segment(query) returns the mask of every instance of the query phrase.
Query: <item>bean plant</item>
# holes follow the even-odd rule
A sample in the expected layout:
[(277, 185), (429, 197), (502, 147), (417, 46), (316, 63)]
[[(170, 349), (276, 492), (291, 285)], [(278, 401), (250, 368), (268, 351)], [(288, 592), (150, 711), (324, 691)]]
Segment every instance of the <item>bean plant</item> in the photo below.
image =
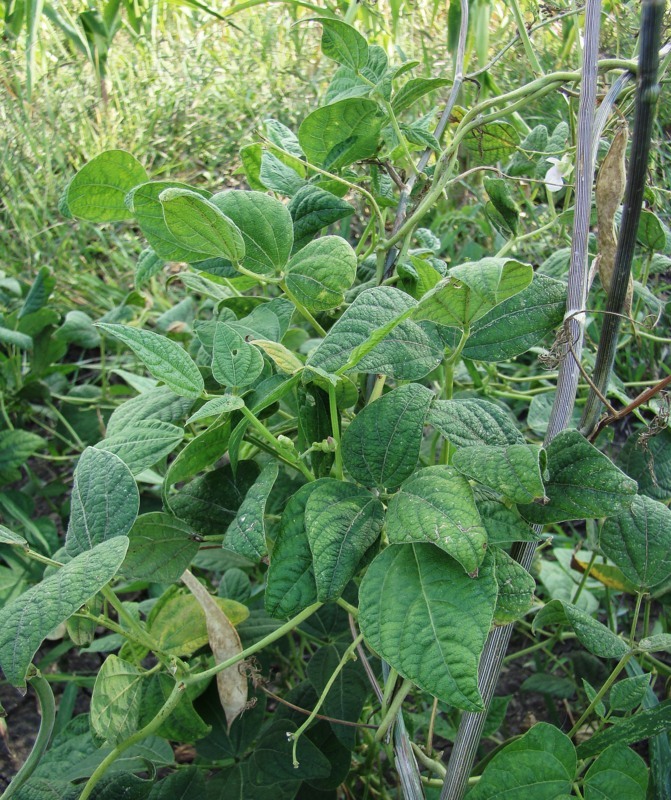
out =
[[(2, 550), (33, 561), (40, 578), (0, 609), (0, 665), (9, 684), (38, 696), (43, 720), (34, 750), (2, 798), (250, 798), (420, 797), (640, 799), (669, 796), (671, 706), (657, 697), (671, 636), (654, 612), (668, 595), (671, 545), (668, 430), (660, 392), (669, 381), (654, 374), (643, 394), (632, 399), (616, 374), (599, 387), (590, 377), (593, 353), (574, 337), (574, 324), (598, 333), (611, 281), (626, 295), (631, 264), (615, 253), (625, 175), (622, 125), (639, 75), (634, 138), (643, 104), (654, 114), (662, 3), (644, 2), (642, 61), (591, 57), (587, 30), (582, 70), (544, 71), (515, 0), (511, 17), (535, 77), (503, 92), (490, 76), (477, 88), (462, 83), (469, 41), (468, 2), (451, 3), (449, 32), (455, 67), (451, 78), (415, 76), (417, 62), (399, 60), (357, 32), (354, 14), (309, 18), (321, 31), (321, 53), (334, 68), (321, 103), (294, 129), (268, 118), (240, 155), (248, 190), (192, 185), (151, 175), (129, 151), (108, 150), (80, 168), (63, 191), (62, 214), (95, 225), (129, 221), (148, 244), (136, 265), (136, 289), (149, 297), (168, 264), (182, 264), (178, 279), (198, 302), (174, 307), (153, 330), (135, 305), (135, 318), (111, 313), (88, 329), (123, 367), (113, 381), (129, 380), (137, 393), (103, 419), (104, 432), (81, 452), (74, 474), (66, 539), (46, 552), (12, 528), (0, 527)], [(507, 739), (500, 729), (509, 698), (493, 697), (500, 665), (492, 652), (514, 629), (519, 653), (548, 656), (547, 674), (538, 659), (536, 689), (546, 700), (565, 696), (551, 661), (566, 673), (566, 649), (579, 650), (585, 666), (570, 721), (539, 722)], [(40, 661), (44, 640), (59, 626), (73, 644), (105, 656), (91, 689), (90, 711), (54, 727), (55, 700)], [(625, 318), (637, 337), (658, 300), (646, 283), (670, 248), (664, 222), (639, 203), (625, 205), (621, 230), (633, 212), (639, 259), (628, 307), (604, 311)], [(571, 285), (582, 266), (574, 245), (581, 237), (601, 262), (588, 307), (571, 304)], [(560, 382), (568, 369), (596, 392), (597, 418), (579, 425)], [(653, 426), (621, 447), (606, 435), (632, 414)], [(596, 194), (599, 240), (588, 238), (594, 155), (601, 163)], [(534, 269), (535, 243), (549, 231), (563, 247)], [(471, 750), (456, 748), (447, 772), (435, 741), (461, 741), (475, 729)], [(560, 107), (565, 118), (530, 126), (529, 106)], [(588, 92), (590, 79), (605, 90), (601, 128)], [(468, 230), (485, 230), (489, 251), (470, 244)], [(579, 93), (581, 119), (591, 120), (590, 138), (573, 125)], [(458, 217), (445, 210), (460, 197)]]

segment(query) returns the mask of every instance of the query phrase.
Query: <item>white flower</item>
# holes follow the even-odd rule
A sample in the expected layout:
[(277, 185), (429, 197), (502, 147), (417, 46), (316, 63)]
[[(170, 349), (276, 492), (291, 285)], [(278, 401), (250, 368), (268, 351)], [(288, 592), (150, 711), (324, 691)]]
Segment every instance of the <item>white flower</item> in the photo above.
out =
[(559, 191), (563, 188), (564, 182), (561, 170), (559, 166), (560, 162), (559, 159), (553, 158), (546, 159), (553, 164), (547, 171), (544, 178), (544, 182), (547, 190), (554, 193)]

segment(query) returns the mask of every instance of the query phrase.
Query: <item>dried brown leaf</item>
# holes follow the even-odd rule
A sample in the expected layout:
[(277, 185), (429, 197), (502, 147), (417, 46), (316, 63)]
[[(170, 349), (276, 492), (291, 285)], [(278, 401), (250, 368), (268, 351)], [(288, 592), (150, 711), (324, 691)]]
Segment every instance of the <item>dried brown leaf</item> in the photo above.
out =
[[(221, 663), (242, 652), (242, 646), (236, 630), (204, 586), (196, 579), (190, 571), (186, 570), (180, 578), (197, 600), (205, 614), (209, 641), (216, 663)], [(243, 669), (243, 661), (217, 673), (217, 685), (220, 701), (225, 714), (229, 730), (236, 717), (244, 711), (247, 703), (248, 686), (246, 676)]]

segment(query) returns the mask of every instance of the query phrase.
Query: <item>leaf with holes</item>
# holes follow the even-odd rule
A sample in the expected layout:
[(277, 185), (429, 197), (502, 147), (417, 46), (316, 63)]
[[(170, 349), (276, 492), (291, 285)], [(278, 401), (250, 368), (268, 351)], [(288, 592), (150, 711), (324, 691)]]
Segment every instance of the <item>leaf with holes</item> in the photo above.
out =
[(235, 387), (244, 387), (254, 382), (262, 372), (264, 362), (263, 357), (259, 349), (245, 341), (243, 337), (229, 325), (223, 322), (217, 322), (214, 334), (212, 356), (212, 368), (213, 376), (221, 385)]
[(278, 465), (275, 461), (266, 465), (257, 479), (249, 489), (241, 505), (235, 518), (226, 531), (223, 544), (224, 548), (240, 554), (252, 561), (257, 561), (267, 554), (264, 517), (266, 502), (278, 475)]
[(484, 559), (487, 546), (487, 535), (476, 506), (472, 490), (468, 480), (450, 466), (433, 466), (419, 470), (405, 481), (389, 503), (387, 518), (387, 534), (392, 544), (420, 542), (430, 542), (446, 552), (459, 562), (467, 573), (476, 574)]

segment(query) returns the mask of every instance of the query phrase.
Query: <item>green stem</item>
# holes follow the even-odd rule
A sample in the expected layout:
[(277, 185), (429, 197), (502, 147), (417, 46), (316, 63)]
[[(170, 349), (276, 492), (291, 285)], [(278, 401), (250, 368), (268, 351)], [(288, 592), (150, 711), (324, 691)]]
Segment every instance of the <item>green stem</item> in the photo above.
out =
[(305, 721), (291, 736), (293, 743), (292, 753), (293, 765), (296, 769), (299, 765), (297, 757), (297, 745), (300, 737), (314, 720), (325, 700), (332, 686), (347, 663), (353, 656), (354, 652), (359, 644), (363, 639), (363, 635), (359, 634), (352, 642), (346, 650), (326, 684), (317, 701), (312, 711)]
[(409, 165), (410, 174), (415, 174), (415, 166), (408, 148), (407, 142), (401, 130), (392, 106), (390, 102), (386, 100), (383, 100), (383, 105), (391, 122), (392, 127), (400, 145), (402, 148), (406, 159)]
[(387, 732), (394, 721), (406, 697), (413, 685), (408, 679), (404, 679), (387, 710), (385, 715), (375, 735), (375, 740), (379, 742), (384, 738)]
[(55, 718), (55, 699), (49, 683), (39, 672), (27, 680), (35, 691), (39, 702), (41, 718), (39, 730), (32, 749), (28, 757), (0, 797), (0, 800), (9, 800), (25, 784), (39, 764), (47, 748), (53, 730)]
[(202, 672), (191, 675), (184, 679), (184, 684), (188, 686), (210, 679), (226, 669), (242, 661), (292, 631), (319, 609), (323, 604), (318, 602), (305, 609), (282, 626), (254, 644), (232, 657)]
[(367, 404), (368, 405), (378, 399), (382, 394), (385, 385), (386, 379), (386, 375), (382, 374), (377, 375), (371, 392), (368, 399)]
[(254, 415), (251, 410), (244, 405), (240, 410), (252, 426), (268, 443), (272, 445), (273, 451), (277, 453), (279, 457), (304, 475), (308, 481), (315, 481), (314, 476), (298, 456), (280, 443), (276, 438)]
[(164, 704), (153, 719), (145, 726), (116, 746), (97, 767), (87, 782), (78, 800), (88, 800), (97, 784), (117, 758), (128, 749), (154, 733), (167, 720), (182, 698), (182, 692), (187, 688), (183, 681), (176, 681), (171, 693)]
[(630, 643), (632, 647), (635, 646), (637, 628), (640, 614), (641, 604), (643, 599), (644, 593), (639, 591), (637, 594), (634, 612), (630, 632)]
[(330, 417), (332, 430), (332, 435), (336, 446), (335, 453), (335, 462), (334, 466), (335, 472), (335, 477), (339, 480), (343, 481), (343, 467), (340, 434), (340, 417), (337, 406), (336, 393), (335, 386), (329, 383), (328, 388)]
[(325, 337), (326, 335), (326, 331), (316, 320), (308, 310), (288, 289), (284, 281), (280, 283), (280, 287), (288, 298), (295, 306), (299, 312), (311, 325), (320, 336)]
[(569, 738), (573, 738), (580, 729), (585, 721), (587, 720), (597, 705), (609, 690), (634, 653), (632, 650), (622, 657), (606, 681), (590, 703), (585, 711), (571, 729), (568, 734)]
[(392, 696), (398, 678), (398, 674), (396, 670), (392, 668), (390, 668), (383, 690), (382, 705), (382, 714), (385, 715), (387, 711), (390, 699)]
[(136, 639), (138, 641), (151, 650), (158, 651), (157, 643), (148, 634), (143, 628), (141, 624), (128, 612), (113, 590), (108, 586), (101, 588), (101, 593), (106, 600), (115, 610), (120, 622), (123, 622)]
[(341, 597), (336, 600), (336, 603), (355, 619), (357, 619), (359, 612), (358, 608), (347, 602), (344, 598)]
[(594, 551), (587, 566), (584, 571), (579, 584), (572, 598), (571, 603), (575, 605), (577, 602), (585, 586), (592, 568), (595, 562), (598, 553)]
[(519, 35), (523, 45), (527, 61), (531, 66), (532, 70), (539, 75), (543, 74), (542, 68), (537, 58), (529, 37), (527, 29), (517, 0), (509, 0), (508, 4), (514, 16), (518, 30)]

